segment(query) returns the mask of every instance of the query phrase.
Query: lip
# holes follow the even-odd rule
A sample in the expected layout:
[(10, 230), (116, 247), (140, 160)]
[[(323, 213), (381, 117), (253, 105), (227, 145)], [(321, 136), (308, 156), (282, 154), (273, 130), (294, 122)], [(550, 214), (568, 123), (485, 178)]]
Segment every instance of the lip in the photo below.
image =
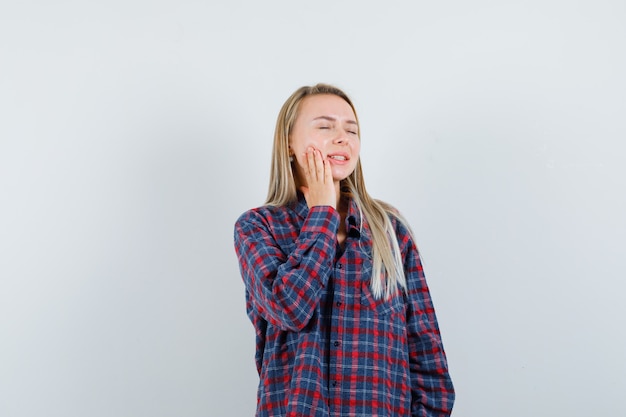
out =
[[(341, 164), (346, 163), (350, 161), (350, 156), (348, 153), (340, 152), (335, 152), (327, 154), (326, 158), (333, 163), (336, 163)], [(340, 160), (332, 158), (334, 156), (339, 156), (345, 158), (344, 160)]]

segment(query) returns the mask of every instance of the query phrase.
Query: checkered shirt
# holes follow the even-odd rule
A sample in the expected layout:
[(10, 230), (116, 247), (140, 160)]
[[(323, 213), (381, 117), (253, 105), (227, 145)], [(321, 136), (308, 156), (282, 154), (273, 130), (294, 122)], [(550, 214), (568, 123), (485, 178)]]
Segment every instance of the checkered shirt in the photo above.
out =
[(342, 251), (335, 238), (341, 221), (337, 210), (327, 206), (317, 206), (310, 209), (300, 194), (297, 204), (285, 207), (265, 206), (247, 211), (236, 221), (234, 239), (245, 288), (247, 312), (256, 332), (256, 364), (260, 379), (257, 395), (257, 417), (402, 416), (429, 417), (450, 415), (454, 399), (454, 392), (434, 310), (417, 249), (408, 230), (396, 218), (392, 218), (403, 257), (408, 291), (399, 290), (391, 299), (375, 299), (370, 289), (372, 240), (367, 223), (362, 223), (355, 203), (350, 199), (346, 222), (347, 237)]

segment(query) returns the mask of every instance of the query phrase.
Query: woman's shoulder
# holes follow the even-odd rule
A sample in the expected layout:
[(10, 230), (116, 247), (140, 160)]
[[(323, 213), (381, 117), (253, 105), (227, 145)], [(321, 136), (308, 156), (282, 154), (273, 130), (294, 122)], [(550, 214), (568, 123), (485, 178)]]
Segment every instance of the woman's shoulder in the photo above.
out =
[(394, 227), (398, 222), (405, 223), (406, 220), (399, 210), (393, 205), (387, 202), (382, 200), (376, 199), (375, 201), (379, 204), (389, 217), (394, 224)]
[(393, 205), (381, 200), (376, 200), (385, 211), (390, 219), (392, 223), (397, 236), (402, 237), (412, 238), (413, 233), (407, 219), (404, 216), (399, 209), (398, 209)]
[(285, 221), (286, 218), (291, 217), (293, 213), (293, 208), (286, 206), (270, 205), (267, 204), (244, 211), (238, 218), (235, 225), (239, 225), (249, 223), (273, 223), (279, 221)]
[(244, 211), (234, 224), (235, 241), (254, 240), (260, 239), (264, 241), (268, 239), (280, 245), (291, 243), (297, 237), (297, 233), (301, 226), (302, 221), (295, 211), (289, 206), (264, 205)]
[(389, 215), (396, 216), (400, 214), (399, 210), (396, 207), (389, 203), (385, 201), (379, 199), (375, 199), (375, 200)]

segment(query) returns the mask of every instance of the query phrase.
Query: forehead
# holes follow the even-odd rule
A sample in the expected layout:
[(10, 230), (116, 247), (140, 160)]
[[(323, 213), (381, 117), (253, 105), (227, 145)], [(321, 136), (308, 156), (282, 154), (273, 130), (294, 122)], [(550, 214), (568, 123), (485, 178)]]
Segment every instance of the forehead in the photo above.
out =
[(301, 102), (299, 114), (304, 117), (311, 118), (315, 118), (321, 116), (328, 116), (339, 119), (345, 119), (356, 120), (355, 114), (351, 106), (342, 98), (336, 95), (328, 94), (318, 94), (305, 97)]

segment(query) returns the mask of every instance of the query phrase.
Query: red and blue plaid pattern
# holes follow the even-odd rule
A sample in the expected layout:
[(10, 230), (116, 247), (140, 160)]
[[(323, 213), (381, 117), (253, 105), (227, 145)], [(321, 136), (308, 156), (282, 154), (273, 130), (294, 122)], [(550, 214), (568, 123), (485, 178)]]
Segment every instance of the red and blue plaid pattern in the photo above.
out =
[(244, 213), (235, 224), (235, 246), (246, 291), (246, 308), (256, 332), (256, 363), (260, 378), (257, 409), (257, 417), (400, 416), (450, 416), (454, 394), (435, 314), (416, 247), (407, 229), (395, 219), (396, 232), (404, 260), (408, 291), (398, 293), (389, 300), (373, 298), (369, 285), (371, 274), (371, 235), (366, 223), (359, 227), (361, 220), (355, 203), (351, 200), (346, 220), (348, 234), (343, 251), (335, 240), (341, 216), (332, 208), (319, 206), (309, 209), (301, 195), (298, 203), (292, 207), (264, 206)]

